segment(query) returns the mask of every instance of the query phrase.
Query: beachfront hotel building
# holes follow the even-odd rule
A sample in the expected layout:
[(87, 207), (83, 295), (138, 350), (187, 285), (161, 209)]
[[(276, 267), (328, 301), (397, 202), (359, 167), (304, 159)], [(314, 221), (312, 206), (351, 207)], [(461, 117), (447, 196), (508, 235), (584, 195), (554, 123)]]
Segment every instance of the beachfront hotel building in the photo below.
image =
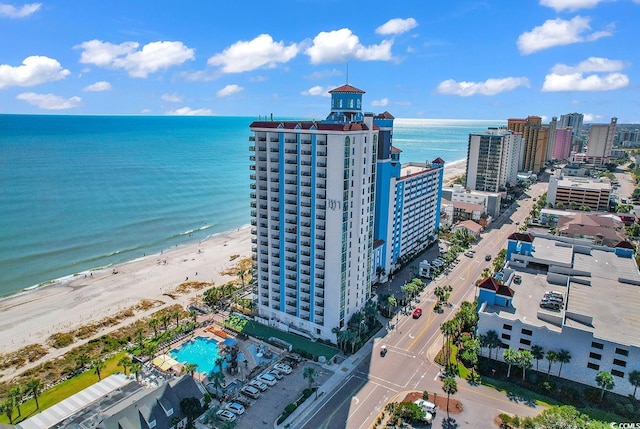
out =
[(466, 174), (466, 189), (488, 192), (499, 192), (505, 190), (506, 184), (513, 185), (517, 184), (517, 175), (523, 147), (521, 134), (502, 128), (490, 128), (485, 132), (469, 134)]
[[(542, 347), (544, 352), (566, 350), (571, 358), (560, 367), (560, 362), (551, 362), (550, 374), (595, 387), (595, 377), (601, 371), (606, 371), (613, 375), (615, 383), (614, 392), (624, 395), (634, 393), (634, 387), (629, 383), (628, 372), (640, 369), (640, 321), (637, 316), (640, 305), (640, 273), (634, 259), (633, 245), (625, 241), (618, 242), (612, 247), (594, 245), (590, 241), (532, 233), (513, 233), (508, 238), (506, 264), (499, 274), (485, 279), (479, 284), (477, 333), (485, 335), (490, 331), (495, 331), (501, 340), (503, 349), (530, 350), (534, 345)], [(542, 298), (551, 291), (558, 296), (562, 306), (548, 309)], [(481, 354), (502, 360), (503, 352), (483, 348)], [(539, 363), (542, 371), (547, 372), (549, 362), (544, 359)]]
[(255, 121), (250, 126), (254, 143), (252, 159), (252, 215), (254, 256), (256, 271), (257, 321), (312, 338), (335, 339), (332, 328), (345, 326), (351, 316), (363, 307), (371, 296), (373, 233), (378, 132), (373, 122), (373, 115), (362, 113), (362, 91), (350, 85), (345, 85), (331, 91), (331, 114), (323, 121)]
[(543, 127), (541, 121), (543, 120), (537, 116), (529, 116), (524, 119), (508, 119), (507, 129), (522, 134), (523, 146), (523, 150), (520, 167), (519, 171), (530, 171), (534, 173), (540, 172), (544, 167), (546, 162), (549, 133), (549, 127)]

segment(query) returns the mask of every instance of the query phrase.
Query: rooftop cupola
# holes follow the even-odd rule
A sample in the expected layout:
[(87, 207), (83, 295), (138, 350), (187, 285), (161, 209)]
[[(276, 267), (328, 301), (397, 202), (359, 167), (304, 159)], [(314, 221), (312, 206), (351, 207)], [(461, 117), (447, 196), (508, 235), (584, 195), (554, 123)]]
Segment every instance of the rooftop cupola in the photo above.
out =
[(366, 92), (347, 84), (329, 91), (331, 98), (331, 114), (327, 117), (326, 122), (342, 123), (361, 122), (365, 119), (362, 113), (362, 95)]

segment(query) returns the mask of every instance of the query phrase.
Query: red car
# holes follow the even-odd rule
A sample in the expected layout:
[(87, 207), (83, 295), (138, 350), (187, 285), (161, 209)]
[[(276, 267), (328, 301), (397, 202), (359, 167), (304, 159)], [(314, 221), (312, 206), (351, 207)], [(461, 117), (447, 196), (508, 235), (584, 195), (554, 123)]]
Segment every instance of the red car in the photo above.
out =
[(420, 318), (422, 314), (422, 309), (420, 308), (416, 308), (413, 312), (413, 318), (416, 319)]

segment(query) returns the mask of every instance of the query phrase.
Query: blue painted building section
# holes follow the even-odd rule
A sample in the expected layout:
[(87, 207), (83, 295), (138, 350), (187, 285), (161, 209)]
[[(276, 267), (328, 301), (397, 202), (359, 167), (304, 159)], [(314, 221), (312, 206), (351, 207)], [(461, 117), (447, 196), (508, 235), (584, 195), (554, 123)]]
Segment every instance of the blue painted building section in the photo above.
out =
[(530, 256), (533, 248), (533, 238), (529, 234), (513, 233), (508, 238), (506, 261), (511, 261), (513, 253), (514, 254), (526, 255)]

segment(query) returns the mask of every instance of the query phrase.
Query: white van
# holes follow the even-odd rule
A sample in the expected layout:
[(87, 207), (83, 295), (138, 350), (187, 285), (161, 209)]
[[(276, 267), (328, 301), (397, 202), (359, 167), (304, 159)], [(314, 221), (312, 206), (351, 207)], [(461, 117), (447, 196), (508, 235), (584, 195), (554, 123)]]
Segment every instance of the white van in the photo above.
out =
[(425, 400), (421, 399), (414, 401), (415, 404), (419, 406), (424, 410), (429, 413), (434, 414), (436, 414), (437, 408), (435, 404)]

